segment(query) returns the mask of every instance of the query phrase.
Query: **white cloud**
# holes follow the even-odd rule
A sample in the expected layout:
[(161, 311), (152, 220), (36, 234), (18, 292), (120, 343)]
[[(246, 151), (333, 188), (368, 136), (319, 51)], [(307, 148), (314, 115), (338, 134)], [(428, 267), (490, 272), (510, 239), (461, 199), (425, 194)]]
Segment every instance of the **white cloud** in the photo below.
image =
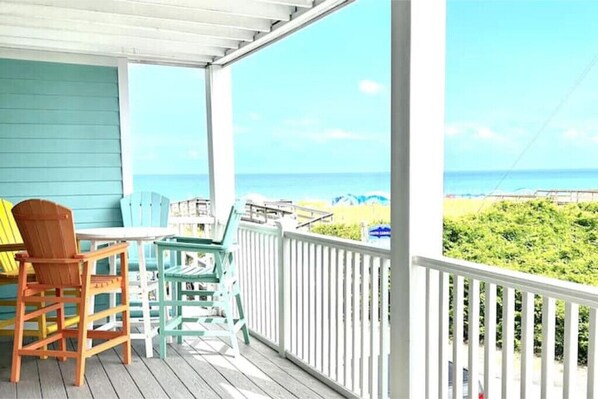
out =
[(353, 132), (349, 132), (341, 129), (333, 129), (331, 130), (327, 130), (320, 135), (325, 139), (334, 140), (365, 140), (366, 138), (365, 136)]
[(500, 137), (494, 132), (490, 129), (486, 127), (483, 127), (476, 130), (475, 137), (476, 137), (480, 139), (488, 140), (499, 139)]
[(506, 137), (497, 133), (489, 127), (480, 125), (473, 123), (459, 123), (455, 124), (450, 124), (445, 126), (445, 135), (448, 137), (460, 137), (463, 139), (469, 140), (473, 139), (489, 141), (505, 141)]
[(586, 135), (584, 133), (572, 128), (565, 130), (562, 135), (564, 137), (562, 138), (573, 140), (581, 138)]
[(254, 112), (249, 112), (248, 116), (250, 120), (255, 121), (261, 120), (261, 114)]
[(359, 90), (363, 93), (370, 95), (374, 95), (377, 94), (383, 90), (383, 86), (379, 83), (375, 81), (371, 80), (365, 79), (359, 82)]

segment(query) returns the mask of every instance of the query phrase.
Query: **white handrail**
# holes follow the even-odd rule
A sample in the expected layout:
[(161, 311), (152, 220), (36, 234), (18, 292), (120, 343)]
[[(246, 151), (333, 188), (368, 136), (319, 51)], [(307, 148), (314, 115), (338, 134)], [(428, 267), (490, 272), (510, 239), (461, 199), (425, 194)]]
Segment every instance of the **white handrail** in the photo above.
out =
[(433, 258), (420, 256), (414, 256), (413, 264), (445, 272), (452, 273), (486, 282), (547, 296), (588, 306), (598, 308), (598, 287), (589, 286), (547, 277), (490, 266), (446, 257)]

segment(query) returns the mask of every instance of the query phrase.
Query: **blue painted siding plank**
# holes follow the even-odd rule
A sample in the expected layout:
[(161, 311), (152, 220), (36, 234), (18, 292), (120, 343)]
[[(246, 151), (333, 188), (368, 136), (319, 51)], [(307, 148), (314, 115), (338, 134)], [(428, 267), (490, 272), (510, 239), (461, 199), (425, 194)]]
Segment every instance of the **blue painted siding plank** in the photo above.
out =
[(122, 181), (112, 181), (94, 182), (67, 182), (61, 183), (51, 182), (29, 183), (18, 183), (2, 184), (1, 191), (3, 197), (33, 197), (38, 198), (51, 195), (79, 195), (83, 196), (90, 195), (122, 194)]
[(36, 80), (15, 79), (7, 78), (0, 78), (0, 93), (27, 94), (52, 95), (94, 96), (118, 97), (118, 83), (99, 83), (77, 82), (44, 81)]
[(30, 123), (39, 124), (63, 124), (68, 125), (73, 124), (106, 125), (119, 125), (119, 114), (115, 111), (85, 111), (55, 110), (35, 110), (13, 109), (0, 109), (0, 122), (5, 123), (13, 123), (26, 124)]
[(64, 154), (45, 153), (43, 157), (34, 154), (20, 153), (4, 153), (0, 158), (0, 167), (54, 167), (58, 166), (65, 167), (72, 167), (76, 168), (85, 167), (121, 166), (121, 158), (120, 153), (116, 154), (111, 154), (103, 153), (99, 154), (87, 153), (69, 154), (67, 158)]
[(38, 154), (49, 153), (60, 153), (65, 154), (78, 153), (113, 153), (118, 154), (120, 151), (120, 140), (95, 140), (91, 143), (89, 140), (67, 139), (56, 140), (48, 139), (0, 139), (0, 153), (34, 153)]
[(84, 140), (101, 139), (120, 139), (120, 130), (118, 126), (84, 125), (59, 125), (37, 124), (4, 124), (0, 123), (0, 138), (11, 138), (28, 139), (32, 138), (47, 139), (73, 139), (75, 138)]
[(98, 111), (119, 111), (118, 99), (115, 97), (91, 97), (75, 96), (53, 95), (15, 94), (10, 94), (0, 94), (0, 109), (29, 109), (52, 110), (75, 110)]
[[(103, 208), (110, 208), (120, 210), (120, 200), (123, 196), (119, 194), (112, 194), (108, 195), (87, 195), (83, 196), (79, 195), (72, 195), (60, 196), (46, 195), (42, 198), (65, 205), (73, 209), (81, 210), (84, 209), (91, 210)], [(29, 197), (3, 197), (14, 204), (15, 204), (28, 198)]]
[(100, 167), (78, 168), (52, 167), (45, 168), (0, 168), (0, 179), (6, 183), (15, 182), (55, 182), (60, 183), (65, 182), (90, 181), (121, 180), (121, 167)]

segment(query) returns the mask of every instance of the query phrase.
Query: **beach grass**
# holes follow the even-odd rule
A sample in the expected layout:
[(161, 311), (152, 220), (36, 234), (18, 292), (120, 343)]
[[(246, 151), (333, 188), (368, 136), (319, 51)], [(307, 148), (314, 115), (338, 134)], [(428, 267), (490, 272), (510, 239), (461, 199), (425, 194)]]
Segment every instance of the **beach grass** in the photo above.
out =
[[(356, 224), (366, 223), (364, 224), (386, 223), (390, 223), (390, 206), (385, 206), (377, 204), (347, 205), (331, 205), (324, 201), (300, 201), (298, 205), (314, 208), (331, 212), (334, 214), (333, 220), (335, 223)], [(480, 212), (497, 200), (491, 198), (482, 199), (478, 198), (472, 199), (468, 198), (444, 198), (444, 217), (457, 217)]]

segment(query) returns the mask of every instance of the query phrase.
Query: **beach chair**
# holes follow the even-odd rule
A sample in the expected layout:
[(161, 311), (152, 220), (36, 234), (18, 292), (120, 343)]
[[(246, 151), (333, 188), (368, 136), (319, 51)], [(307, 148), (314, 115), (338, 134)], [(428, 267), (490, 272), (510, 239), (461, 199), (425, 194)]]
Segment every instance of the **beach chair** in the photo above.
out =
[[(13, 207), (12, 213), (21, 234), (27, 252), (16, 253), (19, 264), (14, 340), (10, 381), (19, 382), (22, 356), (53, 356), (63, 361), (69, 358), (76, 358), (75, 385), (83, 385), (86, 358), (121, 344), (123, 351), (123, 363), (130, 364), (131, 356), (128, 293), (127, 244), (123, 243), (84, 253), (79, 252), (75, 235), (73, 215), (70, 209), (46, 200), (26, 200)], [(57, 330), (46, 337), (23, 346), (24, 325), (29, 320), (36, 318), (55, 311), (57, 319)], [(121, 275), (91, 275), (92, 262), (116, 255), (121, 257)], [(93, 314), (89, 304), (91, 297), (116, 291), (121, 292), (121, 304)], [(95, 321), (116, 314), (122, 314), (122, 329), (117, 331), (88, 330), (87, 326)], [(68, 328), (65, 324), (65, 303), (73, 303), (79, 308), (80, 321), (75, 328)], [(77, 338), (77, 348), (73, 351), (67, 349), (67, 338)], [(31, 264), (35, 272), (35, 282), (27, 279), (27, 264)], [(88, 348), (87, 339), (97, 339), (104, 342)], [(32, 304), (42, 304), (41, 308), (31, 311), (25, 307)], [(57, 343), (58, 349), (45, 349), (51, 343)], [(43, 295), (49, 290), (54, 290), (55, 296), (51, 297)]]
[[(20, 233), (12, 214), (13, 204), (4, 199), (0, 199), (0, 286), (7, 287), (11, 285), (16, 287), (18, 280), (18, 264), (15, 259), (16, 253), (25, 249)], [(24, 335), (29, 336), (33, 336), (43, 339), (48, 333), (56, 330), (56, 324), (51, 317), (48, 319), (43, 315), (32, 322), (27, 324), (27, 328), (24, 329)], [(0, 321), (0, 335), (8, 335), (12, 336), (14, 332), (12, 328), (15, 322), (15, 317), (8, 317)], [(17, 298), (8, 296), (0, 300), (0, 307), (7, 308), (6, 312), (10, 313), (14, 312)], [(27, 270), (27, 279), (31, 281), (35, 280), (35, 273), (32, 267), (28, 265)], [(79, 318), (75, 315), (67, 318), (66, 323), (68, 325), (76, 324)]]
[[(243, 330), (244, 342), (249, 345), (249, 334), (243, 308), (233, 254), (236, 246), (235, 244), (238, 227), (245, 207), (244, 201), (236, 201), (232, 208), (221, 241), (191, 237), (175, 237), (157, 241), (159, 285), (160, 345), (160, 358), (166, 358), (166, 338), (175, 335), (178, 343), (182, 342), (182, 336), (224, 336), (230, 338), (231, 346), (235, 354), (239, 354), (239, 349), (236, 334), (239, 330)], [(181, 260), (180, 252), (190, 252), (212, 254), (214, 258), (213, 267), (201, 267), (184, 264)], [(169, 268), (164, 267), (164, 255), (170, 251), (174, 252), (179, 263)], [(206, 330), (198, 323), (217, 323), (226, 325), (226, 329), (214, 329)], [(216, 310), (219, 314), (223, 310), (224, 316), (210, 314), (206, 316), (197, 315), (200, 307), (204, 311)], [(200, 289), (181, 289), (186, 282), (199, 283)], [(232, 300), (236, 302), (239, 318), (233, 319)], [(172, 299), (166, 298), (166, 288), (170, 284), (172, 289)], [(193, 310), (188, 311), (189, 315), (183, 316), (183, 307), (191, 307), (197, 313), (193, 314)], [(182, 300), (187, 295), (199, 298), (199, 300)], [(201, 288), (203, 284), (210, 284), (210, 290)]]
[[(120, 201), (121, 213), (124, 227), (168, 227), (169, 208), (170, 200), (166, 197), (154, 192), (137, 192), (124, 197)], [(157, 267), (155, 246), (151, 243), (143, 247), (145, 256), (146, 270), (151, 271), (156, 271)], [(131, 243), (129, 250), (129, 271), (139, 271), (137, 243)]]

